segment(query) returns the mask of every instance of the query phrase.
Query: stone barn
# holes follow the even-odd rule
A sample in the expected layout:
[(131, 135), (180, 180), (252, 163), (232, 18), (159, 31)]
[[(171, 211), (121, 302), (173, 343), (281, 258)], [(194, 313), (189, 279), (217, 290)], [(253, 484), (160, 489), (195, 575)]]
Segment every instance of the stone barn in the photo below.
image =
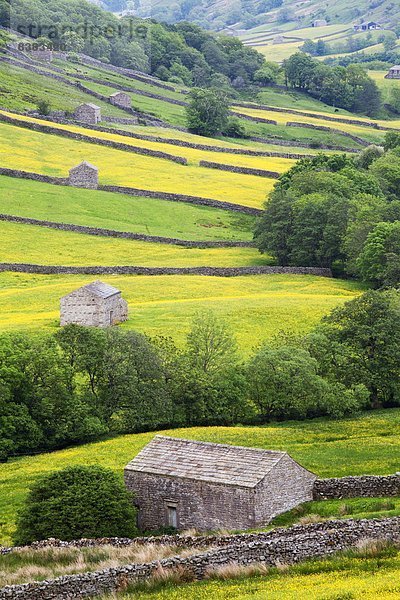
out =
[(98, 189), (98, 168), (86, 161), (84, 161), (76, 166), (70, 169), (69, 174), (68, 184), (71, 186), (92, 189)]
[(128, 490), (134, 493), (134, 501), (138, 508), (138, 524), (141, 529), (151, 530), (170, 525), (180, 530), (194, 527), (199, 530), (234, 529), (247, 529), (268, 523), (273, 517), (313, 498), (313, 488), (316, 476), (301, 466), (284, 452), (194, 441), (157, 435), (125, 468), (125, 483)]
[(390, 79), (400, 79), (400, 65), (395, 65), (389, 69), (389, 71), (385, 77), (385, 78)]
[(86, 103), (79, 106), (75, 110), (73, 115), (76, 120), (89, 125), (96, 124), (101, 122), (101, 108), (96, 105), (92, 103)]
[(84, 326), (103, 327), (112, 326), (127, 320), (128, 314), (128, 307), (127, 303), (121, 296), (121, 292), (117, 289), (100, 281), (95, 281), (72, 292), (61, 299), (61, 317), (60, 322), (62, 327), (69, 324), (75, 324)]
[(110, 95), (110, 103), (114, 105), (119, 106), (126, 108), (131, 108), (132, 106), (131, 97), (126, 93), (118, 91)]

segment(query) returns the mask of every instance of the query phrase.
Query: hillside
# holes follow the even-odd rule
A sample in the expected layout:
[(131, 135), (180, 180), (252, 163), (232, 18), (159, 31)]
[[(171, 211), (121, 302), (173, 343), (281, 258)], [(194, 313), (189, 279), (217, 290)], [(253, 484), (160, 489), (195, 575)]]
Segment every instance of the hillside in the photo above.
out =
[(322, 4), (314, 0), (306, 0), (298, 3), (291, 0), (245, 0), (241, 2), (234, 0), (203, 0), (199, 3), (190, 2), (179, 0), (172, 4), (166, 0), (158, 0), (152, 3), (150, 8), (145, 2), (141, 1), (132, 6), (124, 1), (117, 8), (114, 2), (105, 0), (103, 5), (111, 10), (119, 10), (128, 6), (129, 10), (138, 16), (149, 17), (173, 23), (184, 20), (194, 22), (206, 28), (210, 28), (218, 31), (228, 27), (234, 30), (251, 29), (259, 25), (266, 25), (271, 29), (287, 31), (304, 28), (311, 25), (315, 19), (325, 19), (331, 24), (347, 24), (364, 20), (374, 20), (389, 28), (393, 27), (398, 21), (400, 6), (398, 1), (381, 0), (372, 4), (364, 0), (356, 4), (341, 2), (333, 4), (326, 2)]

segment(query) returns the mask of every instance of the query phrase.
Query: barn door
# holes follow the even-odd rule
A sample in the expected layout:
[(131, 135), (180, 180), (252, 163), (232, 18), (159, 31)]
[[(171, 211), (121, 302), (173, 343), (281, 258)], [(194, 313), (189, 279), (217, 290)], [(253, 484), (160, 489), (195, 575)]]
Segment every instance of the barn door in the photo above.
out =
[(113, 325), (113, 319), (114, 311), (110, 311), (109, 316), (109, 324), (112, 325)]
[(176, 505), (167, 505), (167, 525), (176, 529), (178, 525), (177, 514), (177, 509)]

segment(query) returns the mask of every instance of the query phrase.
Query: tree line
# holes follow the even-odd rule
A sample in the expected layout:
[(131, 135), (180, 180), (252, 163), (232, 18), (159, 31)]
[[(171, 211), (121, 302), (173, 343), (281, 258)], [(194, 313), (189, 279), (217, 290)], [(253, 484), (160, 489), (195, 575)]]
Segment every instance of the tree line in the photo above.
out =
[(375, 82), (368, 75), (361, 65), (351, 64), (346, 67), (338, 66), (330, 66), (302, 52), (298, 52), (283, 62), (286, 83), (289, 87), (306, 92), (313, 97), (330, 105), (339, 107), (354, 112), (358, 112), (373, 116), (381, 109), (381, 94)]
[(269, 198), (263, 215), (256, 227), (255, 238), (260, 251), (272, 253), (280, 265), (329, 267), (337, 274), (356, 277), (375, 286), (397, 286), (400, 281), (400, 133), (387, 132), (384, 148), (373, 146), (366, 148), (357, 157), (321, 154), (311, 159), (302, 159), (290, 170), (280, 178)]
[(321, 416), (340, 417), (366, 408), (400, 406), (400, 291), (376, 291), (372, 290), (332, 311), (309, 335), (300, 338), (283, 332), (255, 350), (248, 360), (242, 361), (231, 329), (212, 313), (198, 314), (194, 319), (184, 348), (178, 348), (171, 339), (160, 337), (151, 339), (137, 332), (114, 328), (105, 330), (70, 325), (51, 335), (12, 333), (0, 335), (0, 457), (2, 461), (15, 454), (27, 454), (94, 440), (106, 435), (137, 432), (162, 428), (200, 425), (259, 424), (275, 420), (311, 418)]
[(158, 22), (153, 19), (142, 19), (130, 17), (119, 18), (84, 0), (70, 0), (66, 3), (62, 0), (16, 0), (10, 3), (6, 0), (0, 0), (0, 26), (9, 27), (25, 35), (56, 46), (60, 45), (72, 54), (82, 52), (97, 59), (119, 66), (148, 72), (166, 81), (199, 87), (243, 87), (254, 81), (254, 74), (264, 65), (264, 57), (253, 49), (245, 47), (238, 39), (210, 33), (191, 23), (183, 22), (173, 25)]

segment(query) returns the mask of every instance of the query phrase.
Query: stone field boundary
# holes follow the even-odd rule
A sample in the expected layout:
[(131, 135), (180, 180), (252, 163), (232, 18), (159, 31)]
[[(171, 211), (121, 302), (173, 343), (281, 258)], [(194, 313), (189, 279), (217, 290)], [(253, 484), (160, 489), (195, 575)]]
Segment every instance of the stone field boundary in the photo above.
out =
[(59, 600), (67, 598), (83, 598), (108, 593), (122, 591), (127, 584), (147, 581), (161, 569), (166, 570), (182, 569), (198, 580), (203, 579), (211, 571), (230, 564), (247, 565), (259, 563), (270, 566), (276, 566), (280, 564), (294, 564), (308, 559), (329, 556), (356, 546), (366, 540), (378, 540), (396, 544), (400, 544), (400, 517), (382, 519), (331, 521), (309, 526), (295, 526), (286, 530), (274, 530), (271, 536), (267, 533), (255, 534), (253, 539), (246, 539), (240, 536), (233, 536), (226, 545), (217, 548), (213, 547), (187, 557), (176, 556), (148, 563), (126, 565), (87, 573), (62, 576), (52, 580), (7, 586), (0, 589), (0, 600), (9, 600), (17, 598), (21, 600)]
[(251, 247), (255, 246), (254, 242), (248, 241), (231, 241), (227, 240), (215, 241), (196, 241), (143, 234), (102, 228), (42, 220), (6, 214), (0, 214), (0, 221), (37, 226), (58, 230), (67, 231), (95, 236), (117, 238), (148, 242), (182, 246), (189, 248), (208, 248)]
[[(243, 214), (259, 216), (263, 213), (262, 209), (258, 209), (228, 202), (208, 198), (163, 192), (111, 185), (99, 185), (97, 189), (101, 191), (124, 194), (130, 196), (150, 198), (178, 202), (182, 202), (202, 206), (206, 206)], [(57, 177), (19, 170), (0, 167), (0, 175), (30, 180), (57, 185), (68, 186), (69, 182), (68, 178)]]

